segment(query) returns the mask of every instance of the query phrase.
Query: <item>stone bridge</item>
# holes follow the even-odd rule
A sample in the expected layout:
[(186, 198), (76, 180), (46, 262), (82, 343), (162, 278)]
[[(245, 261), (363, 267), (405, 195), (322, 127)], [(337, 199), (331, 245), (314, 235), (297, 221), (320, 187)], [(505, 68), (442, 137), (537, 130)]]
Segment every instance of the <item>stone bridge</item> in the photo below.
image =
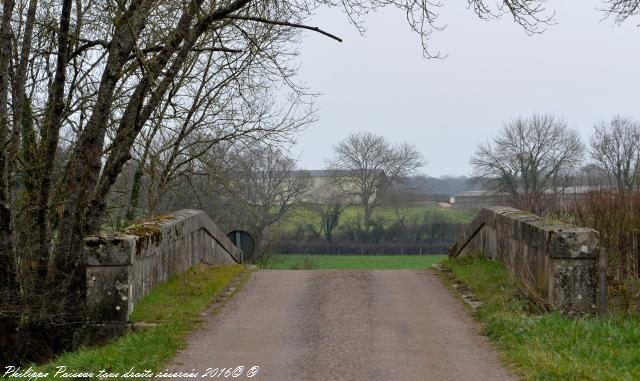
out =
[[(130, 227), (123, 233), (88, 237), (85, 241), (87, 303), (92, 321), (125, 324), (135, 305), (155, 286), (199, 263), (220, 264), (242, 263), (242, 253), (202, 210), (182, 210), (157, 217)], [(596, 259), (598, 248), (598, 233), (591, 229), (577, 227), (546, 219), (509, 207), (483, 208), (451, 249), (450, 256), (480, 255), (504, 262), (518, 278), (532, 287), (548, 301), (549, 305), (565, 312), (593, 313), (596, 305)]]
[[(429, 269), (415, 270), (261, 270), (254, 273), (240, 291), (215, 315), (206, 315), (202, 327), (189, 338), (185, 349), (179, 352), (166, 369), (196, 371), (204, 375), (208, 368), (236, 365), (259, 366), (262, 380), (323, 380), (328, 379), (369, 380), (512, 380), (516, 379), (499, 363), (497, 355), (465, 308)], [(241, 263), (242, 254), (202, 211), (182, 210), (130, 227), (128, 233), (86, 238), (85, 245), (88, 307), (93, 321), (92, 341), (122, 333), (134, 306), (156, 285), (198, 263), (219, 264)], [(598, 232), (551, 221), (511, 208), (495, 207), (482, 210), (451, 250), (450, 256), (481, 255), (504, 262), (516, 276), (536, 289), (555, 308), (568, 312), (591, 313), (595, 307), (595, 260), (598, 249)]]
[(543, 296), (551, 307), (569, 313), (594, 313), (596, 308), (596, 263), (598, 251), (598, 232), (592, 229), (583, 228), (547, 219), (509, 207), (492, 207), (482, 209), (450, 251), (450, 256), (480, 255), (504, 262), (520, 280), (532, 287), (538, 294)]

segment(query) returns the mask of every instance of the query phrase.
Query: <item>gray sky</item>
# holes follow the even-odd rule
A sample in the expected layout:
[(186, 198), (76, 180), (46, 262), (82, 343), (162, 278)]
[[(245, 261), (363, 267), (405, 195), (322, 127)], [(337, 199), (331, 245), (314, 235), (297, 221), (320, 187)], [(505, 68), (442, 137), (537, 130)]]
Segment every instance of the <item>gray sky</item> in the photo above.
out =
[(534, 112), (548, 112), (562, 115), (572, 128), (578, 129), (586, 143), (594, 123), (620, 113), (640, 118), (640, 27), (636, 18), (619, 27), (609, 19), (601, 21), (603, 15), (595, 9), (602, 3), (592, 0), (568, 1), (549, 1), (548, 7), (556, 9), (557, 25), (550, 26), (542, 35), (529, 36), (506, 16), (502, 20), (481, 21), (466, 7), (466, 1), (456, 0), (445, 5), (440, 12), (440, 23), (448, 25), (445, 31), (434, 33), (431, 40), (432, 50), (450, 54), (445, 60), (423, 59), (419, 37), (410, 31), (402, 12), (395, 9), (385, 9), (367, 16), (366, 33), (363, 38), (339, 10), (321, 10), (310, 23), (343, 37), (342, 43), (308, 32), (303, 41), (299, 78), (314, 91), (322, 94), (317, 100), (319, 121), (299, 135), (294, 154), (299, 155), (300, 167), (308, 169), (320, 169), (331, 155), (333, 145), (351, 132), (366, 130), (400, 141), (404, 140), (414, 142), (430, 162), (422, 171), (431, 176), (471, 174), (469, 159), (477, 144), (495, 135), (505, 121), (518, 116), (527, 116)]

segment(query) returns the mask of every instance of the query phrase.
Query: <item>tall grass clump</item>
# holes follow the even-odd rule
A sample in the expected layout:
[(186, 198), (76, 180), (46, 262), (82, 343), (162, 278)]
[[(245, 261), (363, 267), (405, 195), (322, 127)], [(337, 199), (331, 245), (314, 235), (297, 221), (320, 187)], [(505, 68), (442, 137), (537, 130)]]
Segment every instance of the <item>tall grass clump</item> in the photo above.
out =
[[(610, 295), (618, 305), (626, 310), (637, 310), (640, 305), (640, 283), (639, 248), (637, 247), (640, 242), (640, 190), (614, 189), (602, 188), (577, 196), (556, 213), (558, 218), (575, 225), (593, 228), (600, 233), (600, 247), (607, 251), (608, 259), (608, 275), (610, 287)], [(634, 239), (637, 245), (634, 250)]]

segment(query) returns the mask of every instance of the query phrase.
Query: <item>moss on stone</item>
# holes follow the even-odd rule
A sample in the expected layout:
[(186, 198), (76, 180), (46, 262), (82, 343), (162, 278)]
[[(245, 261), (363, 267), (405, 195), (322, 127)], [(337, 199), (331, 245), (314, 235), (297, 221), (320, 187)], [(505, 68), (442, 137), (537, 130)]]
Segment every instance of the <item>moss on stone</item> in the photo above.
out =
[(131, 225), (124, 229), (124, 233), (135, 235), (139, 237), (151, 236), (160, 235), (161, 231), (160, 225), (165, 222), (175, 220), (175, 216), (168, 214), (163, 214), (146, 219), (136, 224)]
[(136, 255), (140, 255), (143, 249), (150, 243), (158, 244), (162, 239), (162, 231), (158, 224), (153, 222), (146, 222), (140, 224), (132, 225), (125, 229), (125, 232), (139, 237), (136, 243)]
[(138, 224), (129, 226), (125, 230), (126, 233), (138, 236), (139, 237), (158, 235), (161, 234), (161, 229), (157, 225), (151, 224), (146, 224)]

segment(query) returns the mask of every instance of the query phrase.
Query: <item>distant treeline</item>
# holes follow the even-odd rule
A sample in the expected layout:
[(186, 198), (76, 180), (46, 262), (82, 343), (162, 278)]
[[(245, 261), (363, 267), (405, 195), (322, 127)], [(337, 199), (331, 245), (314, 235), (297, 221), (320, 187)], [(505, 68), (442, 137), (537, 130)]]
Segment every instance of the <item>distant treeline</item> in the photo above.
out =
[(346, 241), (336, 241), (330, 242), (323, 240), (318, 241), (306, 242), (283, 241), (275, 244), (272, 248), (273, 252), (281, 254), (305, 254), (328, 255), (417, 255), (443, 254), (447, 252), (451, 244), (450, 242), (433, 243), (418, 243), (412, 244), (391, 242), (379, 244), (361, 243)]
[(397, 221), (386, 223), (384, 218), (378, 218), (367, 229), (361, 224), (356, 222), (346, 223), (336, 230), (332, 240), (327, 240), (310, 224), (299, 224), (297, 229), (282, 233), (278, 239), (272, 244), (271, 251), (280, 254), (339, 254), (400, 255), (441, 254), (445, 253), (465, 226), (463, 222), (456, 222), (432, 220), (419, 220)]

